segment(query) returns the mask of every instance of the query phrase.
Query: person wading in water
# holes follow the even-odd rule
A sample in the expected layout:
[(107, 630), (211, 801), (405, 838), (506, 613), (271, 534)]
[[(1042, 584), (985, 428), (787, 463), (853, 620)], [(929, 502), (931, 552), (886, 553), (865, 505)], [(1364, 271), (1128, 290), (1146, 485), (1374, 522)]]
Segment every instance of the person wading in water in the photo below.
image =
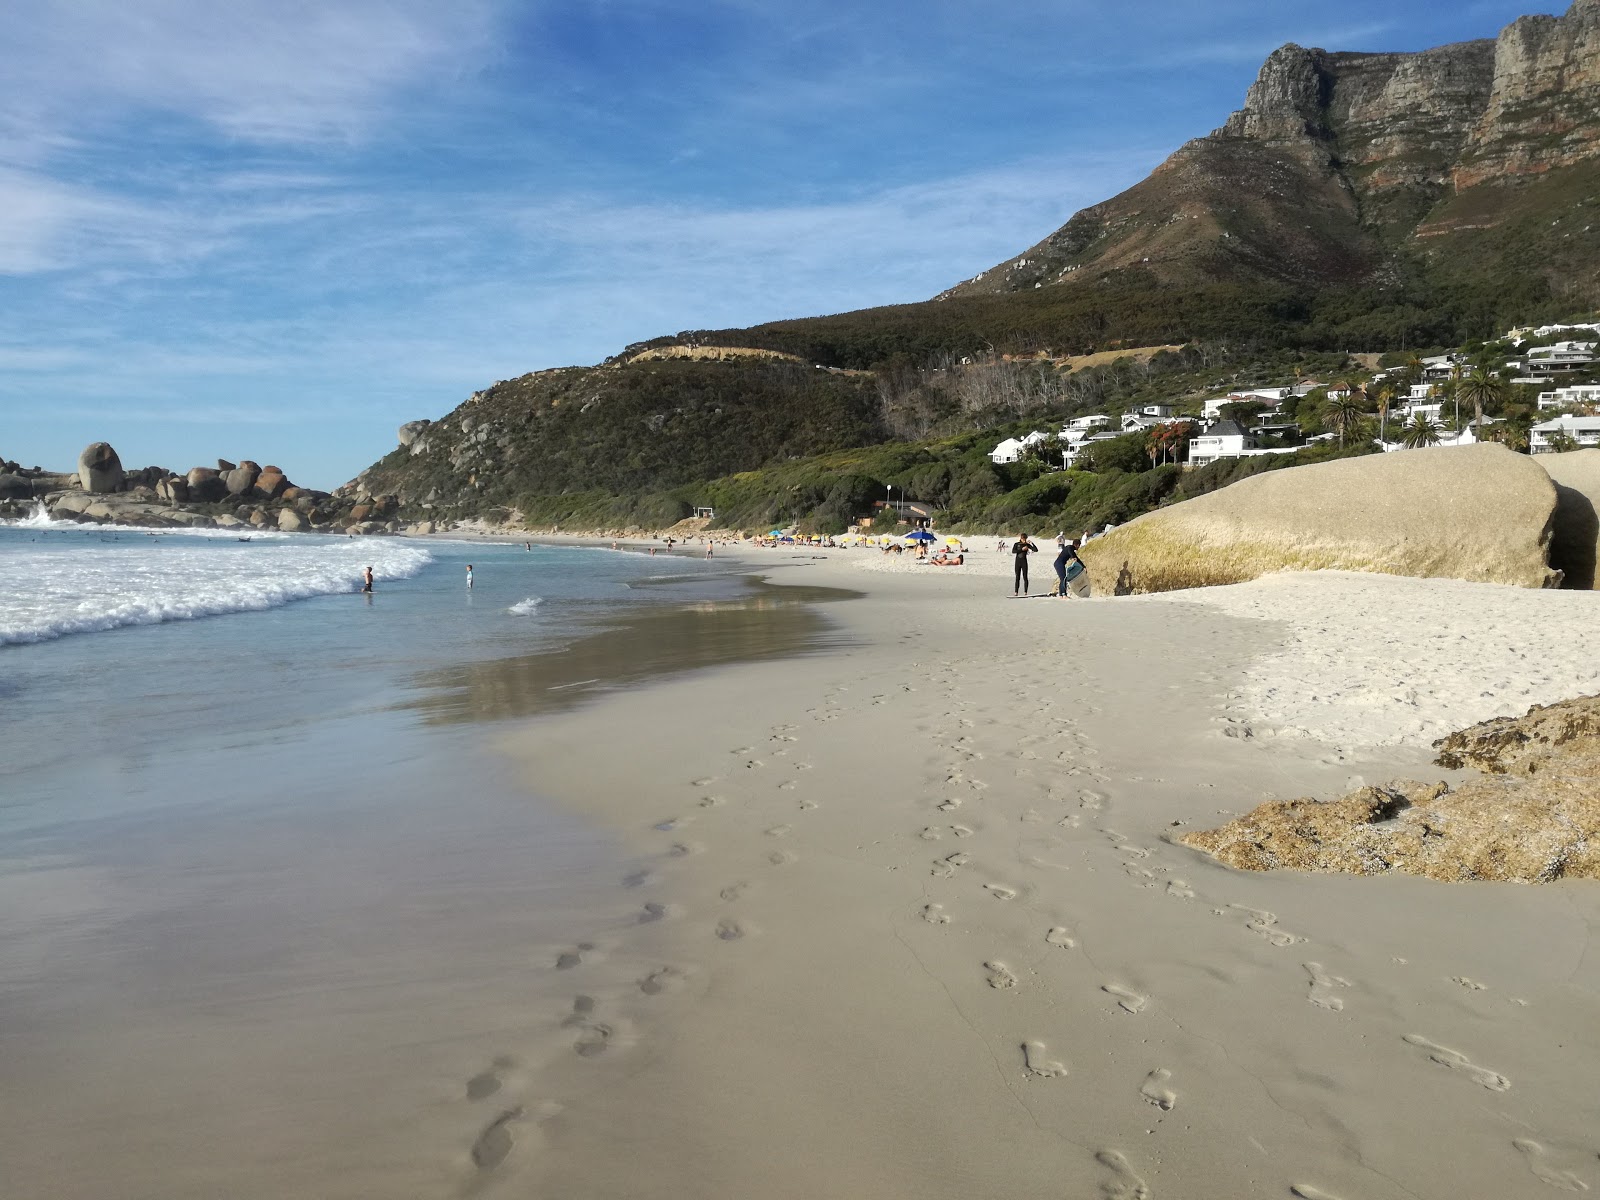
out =
[(1038, 546), (1024, 533), (1011, 547), (1014, 558), (1014, 596), (1027, 594), (1029, 582), (1028, 554), (1038, 552)]

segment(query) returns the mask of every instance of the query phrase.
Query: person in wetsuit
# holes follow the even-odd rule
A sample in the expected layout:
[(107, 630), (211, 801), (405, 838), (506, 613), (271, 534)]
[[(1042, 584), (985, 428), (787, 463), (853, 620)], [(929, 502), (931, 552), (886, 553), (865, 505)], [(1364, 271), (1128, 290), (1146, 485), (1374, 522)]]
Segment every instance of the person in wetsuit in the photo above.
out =
[(1038, 546), (1024, 533), (1011, 547), (1014, 558), (1014, 596), (1027, 594), (1029, 582), (1029, 573), (1027, 556), (1038, 551)]
[(1058, 580), (1058, 594), (1065, 599), (1069, 596), (1066, 574), (1069, 564), (1074, 560), (1078, 559), (1076, 542), (1070, 542), (1063, 536), (1058, 537), (1058, 554), (1053, 564)]

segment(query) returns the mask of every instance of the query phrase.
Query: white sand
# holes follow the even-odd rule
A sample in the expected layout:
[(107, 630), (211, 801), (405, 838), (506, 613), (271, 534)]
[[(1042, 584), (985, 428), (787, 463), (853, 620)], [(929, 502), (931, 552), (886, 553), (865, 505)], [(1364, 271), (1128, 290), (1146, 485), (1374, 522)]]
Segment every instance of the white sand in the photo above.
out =
[[(1447, 886), (1422, 880), (1234, 873), (1166, 839), (1274, 796), (1341, 794), (1354, 780), (1432, 771), (1414, 743), (1431, 722), (1463, 722), (1582, 681), (1593, 622), (1581, 596), (1335, 576), (1277, 580), (1196, 597), (1018, 603), (989, 571), (884, 570), (858, 551), (823, 562), (800, 551), (749, 555), (776, 580), (866, 587), (870, 598), (833, 609), (851, 644), (834, 654), (691, 677), (534, 725), (510, 739), (535, 785), (636, 846), (641, 868), (610, 917), (571, 932), (591, 949), (548, 967), (550, 994), (532, 998), (523, 1045), (484, 1038), (476, 1057), (515, 1056), (519, 1075), (491, 1100), (417, 1134), (436, 1137), (474, 1111), (491, 1166), (474, 1164), (467, 1137), (442, 1148), (440, 1181), (483, 1195), (612, 1198), (1025, 1197), (1209, 1200), (1289, 1196), (1374, 1200), (1534, 1196), (1600, 1186), (1596, 1139), (1600, 957), (1587, 954), (1600, 905), (1594, 887)], [(1224, 737), (1225, 722), (1293, 725), (1334, 741)], [(1409, 742), (1370, 752), (1390, 719), (1408, 727)], [(1292, 695), (1297, 679), (1315, 677), (1312, 700)]]
[(1600, 692), (1600, 597), (1592, 592), (1519, 589), (1453, 580), (1422, 580), (1341, 572), (1269, 576), (1252, 583), (1135, 599), (1131, 602), (1200, 602), (1233, 616), (1283, 622), (1276, 644), (1249, 665), (1245, 682), (1229, 691), (1225, 707), (1235, 734), (1310, 737), (1341, 748), (1407, 745), (1425, 748), (1442, 735), (1492, 717), (1524, 714), (1530, 706)]

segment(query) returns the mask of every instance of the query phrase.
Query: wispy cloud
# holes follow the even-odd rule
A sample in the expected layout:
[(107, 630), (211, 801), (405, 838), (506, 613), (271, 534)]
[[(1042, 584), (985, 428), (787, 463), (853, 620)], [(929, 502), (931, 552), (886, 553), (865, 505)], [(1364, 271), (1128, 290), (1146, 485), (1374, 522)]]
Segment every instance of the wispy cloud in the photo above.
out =
[(492, 59), (498, 6), (486, 0), (229, 0), (225, 3), (198, 3), (193, 0), (22, 0), (8, 7), (6, 36), (0, 43), (0, 93), (9, 112), (30, 114), (35, 124), (52, 129), (86, 106), (103, 118), (122, 108), (164, 112), (206, 122), (239, 139), (275, 142), (351, 139), (367, 132), (396, 92), (425, 80), (459, 76)]

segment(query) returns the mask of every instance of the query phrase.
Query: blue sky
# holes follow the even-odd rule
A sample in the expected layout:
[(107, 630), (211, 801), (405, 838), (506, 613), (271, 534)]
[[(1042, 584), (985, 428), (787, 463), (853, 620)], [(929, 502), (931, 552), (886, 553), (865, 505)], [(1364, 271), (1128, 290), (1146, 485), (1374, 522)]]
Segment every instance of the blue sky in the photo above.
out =
[(1038, 240), (1078, 209), (1134, 184), (1183, 140), (1210, 131), (1238, 106), (1263, 57), (1286, 40), (1336, 49), (1406, 50), (1492, 34), (1527, 9), (1522, 3), (1349, 0), (1337, 7), (1294, 0), (1158, 0), (885, 4), (877, 0), (589, 0), (11, 0), (0, 50), (0, 457), (67, 467), (89, 440), (111, 440), (127, 465), (185, 468), (222, 456), (274, 462), (306, 485), (336, 486), (390, 449), (399, 422), (444, 414), (477, 388), (542, 367), (595, 361), (646, 336), (925, 298)]

